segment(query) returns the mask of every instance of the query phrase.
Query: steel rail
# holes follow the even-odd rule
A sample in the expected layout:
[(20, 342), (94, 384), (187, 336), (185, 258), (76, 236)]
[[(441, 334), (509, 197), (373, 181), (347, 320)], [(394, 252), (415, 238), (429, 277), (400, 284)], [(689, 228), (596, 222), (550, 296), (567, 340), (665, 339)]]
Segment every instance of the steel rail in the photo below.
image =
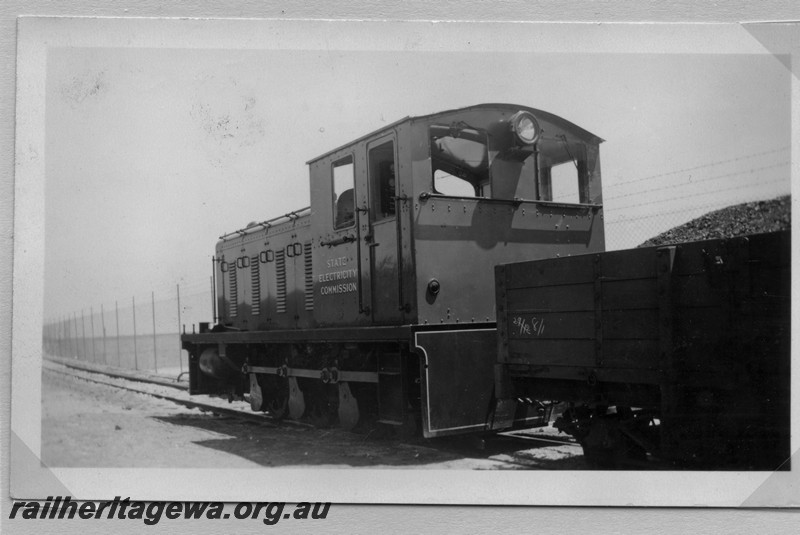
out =
[[(240, 409), (226, 408), (196, 400), (190, 400), (140, 389), (94, 378), (64, 370), (60, 370), (53, 367), (44, 367), (43, 370), (77, 378), (89, 382), (149, 396), (190, 408), (195, 408), (208, 412), (254, 422), (276, 428), (283, 426), (291, 426), (307, 428), (314, 428), (311, 424), (289, 420), (278, 419), (263, 413), (251, 413)], [(89, 373), (101, 375), (107, 375), (100, 371), (80, 370)], [(124, 376), (116, 378), (126, 379)], [(143, 379), (141, 382), (150, 382)], [(163, 386), (161, 383), (152, 383)]]
[(48, 358), (45, 360), (73, 369), (84, 371), (90, 373), (95, 373), (121, 379), (160, 385), (181, 390), (188, 390), (188, 385), (160, 377), (144, 376), (119, 369), (104, 369), (97, 366), (88, 365), (79, 361), (75, 362), (66, 359), (54, 358)]

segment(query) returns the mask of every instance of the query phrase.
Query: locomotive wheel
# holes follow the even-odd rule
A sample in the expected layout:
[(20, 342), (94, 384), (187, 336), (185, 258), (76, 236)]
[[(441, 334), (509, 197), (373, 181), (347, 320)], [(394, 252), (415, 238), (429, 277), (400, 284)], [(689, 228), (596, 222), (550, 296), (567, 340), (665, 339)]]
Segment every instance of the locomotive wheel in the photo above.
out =
[(337, 419), (338, 401), (338, 389), (336, 385), (326, 384), (315, 381), (312, 383), (305, 382), (304, 386), (304, 396), (307, 402), (307, 418), (317, 427), (330, 427), (335, 425)]
[(300, 388), (296, 377), (288, 377), (289, 387), (289, 392), (288, 407), (290, 419), (299, 420), (305, 412), (305, 401), (303, 393)]
[(418, 410), (409, 405), (406, 417), (401, 425), (393, 427), (394, 431), (394, 436), (402, 440), (418, 437), (422, 435), (421, 424), (421, 416)]
[(338, 412), (340, 427), (345, 430), (351, 430), (356, 426), (359, 420), (359, 414), (358, 403), (356, 399), (352, 394), (348, 382), (339, 382), (339, 401)]
[(289, 387), (287, 379), (273, 376), (262, 376), (264, 381), (264, 389), (261, 396), (265, 398), (263, 405), (265, 409), (268, 410), (271, 416), (278, 419), (284, 418), (287, 412), (289, 395)]
[(257, 374), (251, 372), (250, 377), (250, 391), (249, 398), (252, 411), (262, 411), (264, 406), (264, 401), (262, 391), (258, 379)]
[(268, 408), (269, 412), (274, 418), (281, 419), (286, 415), (288, 403), (288, 398), (275, 398), (269, 403)]

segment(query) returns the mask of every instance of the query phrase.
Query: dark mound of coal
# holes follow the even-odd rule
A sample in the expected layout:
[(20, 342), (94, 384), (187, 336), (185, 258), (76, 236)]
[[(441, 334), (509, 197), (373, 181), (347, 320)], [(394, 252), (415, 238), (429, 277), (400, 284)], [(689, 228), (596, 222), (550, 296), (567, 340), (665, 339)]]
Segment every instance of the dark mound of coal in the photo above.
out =
[(775, 199), (745, 203), (724, 208), (704, 215), (684, 224), (669, 230), (642, 243), (639, 247), (654, 246), (683, 242), (722, 238), (729, 238), (746, 235), (788, 230), (791, 226), (791, 198), (787, 195)]

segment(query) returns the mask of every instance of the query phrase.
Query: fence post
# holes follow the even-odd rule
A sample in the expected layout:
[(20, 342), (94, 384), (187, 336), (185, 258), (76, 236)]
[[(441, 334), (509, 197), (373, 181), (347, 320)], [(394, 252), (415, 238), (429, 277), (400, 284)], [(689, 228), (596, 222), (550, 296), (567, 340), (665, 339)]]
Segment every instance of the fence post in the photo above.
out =
[[(180, 286), (178, 283), (176, 286), (177, 293), (178, 315), (178, 334), (180, 337), (181, 331), (181, 317), (180, 294)], [(179, 343), (178, 350), (178, 356), (180, 373), (183, 374), (182, 361), (182, 349)]]
[(134, 349), (135, 365), (135, 369), (138, 370), (138, 362), (137, 339), (136, 319), (135, 306), (135, 296), (132, 297), (133, 309), (133, 323), (134, 331), (133, 335)]
[(115, 307), (116, 329), (116, 333), (117, 355), (117, 363), (118, 367), (122, 367), (121, 364), (120, 340), (119, 335), (119, 324), (118, 307), (118, 303), (115, 299)]
[(83, 356), (83, 360), (86, 360), (87, 356), (86, 349), (86, 344), (85, 321), (83, 308), (81, 312), (82, 328), (82, 336)]
[(73, 325), (75, 334), (74, 341), (75, 355), (75, 359), (79, 359), (79, 345), (78, 338), (77, 319), (76, 312), (73, 311)]
[(96, 362), (95, 341), (94, 323), (93, 312), (93, 307), (90, 307), (90, 320), (91, 332), (92, 354), (92, 362)]
[(102, 352), (104, 365), (107, 365), (107, 358), (106, 337), (106, 333), (104, 313), (104, 308), (101, 303), (101, 324), (103, 336), (103, 350)]
[(151, 291), (152, 314), (153, 334), (153, 339), (154, 361), (154, 368), (156, 373), (158, 372), (157, 359), (156, 334), (155, 309), (154, 297), (154, 293), (155, 292)]

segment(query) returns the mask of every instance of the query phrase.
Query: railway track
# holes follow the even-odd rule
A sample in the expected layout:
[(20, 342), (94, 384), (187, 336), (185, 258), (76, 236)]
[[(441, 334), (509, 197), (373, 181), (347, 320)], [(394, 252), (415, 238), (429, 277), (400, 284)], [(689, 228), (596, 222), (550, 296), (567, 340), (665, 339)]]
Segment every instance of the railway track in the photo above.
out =
[(141, 371), (134, 371), (117, 368), (80, 361), (49, 356), (43, 361), (57, 364), (75, 370), (99, 374), (106, 376), (151, 384), (155, 384), (183, 390), (188, 390), (188, 384), (180, 381), (180, 376), (189, 373), (184, 371), (174, 380), (170, 380), (166, 376), (151, 374)]
[[(82, 381), (148, 396), (205, 412), (245, 422), (255, 423), (269, 428), (280, 429), (300, 428), (315, 429), (314, 425), (306, 422), (273, 418), (268, 413), (253, 413), (245, 403), (239, 408), (223, 399), (204, 396), (188, 396), (188, 385), (167, 378), (114, 369), (107, 369), (99, 366), (60, 359), (43, 360), (44, 372), (70, 377)], [(505, 469), (543, 469), (554, 457), (580, 457), (580, 446), (567, 437), (547, 436), (537, 436), (537, 431), (522, 431), (502, 434), (472, 441), (445, 439), (426, 440), (421, 438), (406, 439), (395, 443), (397, 448), (445, 452), (468, 459), (477, 459), (484, 463), (480, 468)], [(375, 440), (376, 446), (385, 446), (384, 441), (367, 433), (360, 433), (365, 444)]]
[[(129, 373), (122, 370), (103, 370), (98, 367), (84, 365), (80, 363), (72, 363), (59, 360), (43, 360), (43, 366), (46, 371), (73, 377), (90, 383), (99, 384), (172, 402), (182, 406), (216, 414), (258, 423), (272, 427), (287, 426), (313, 427), (309, 424), (287, 420), (278, 420), (265, 413), (255, 413), (232, 407), (226, 407), (221, 404), (226, 402), (219, 399), (210, 398), (206, 400), (190, 397), (188, 393), (188, 385), (163, 378), (146, 376)], [(166, 393), (150, 387), (137, 387), (121, 381), (141, 383), (175, 390), (174, 394)]]

